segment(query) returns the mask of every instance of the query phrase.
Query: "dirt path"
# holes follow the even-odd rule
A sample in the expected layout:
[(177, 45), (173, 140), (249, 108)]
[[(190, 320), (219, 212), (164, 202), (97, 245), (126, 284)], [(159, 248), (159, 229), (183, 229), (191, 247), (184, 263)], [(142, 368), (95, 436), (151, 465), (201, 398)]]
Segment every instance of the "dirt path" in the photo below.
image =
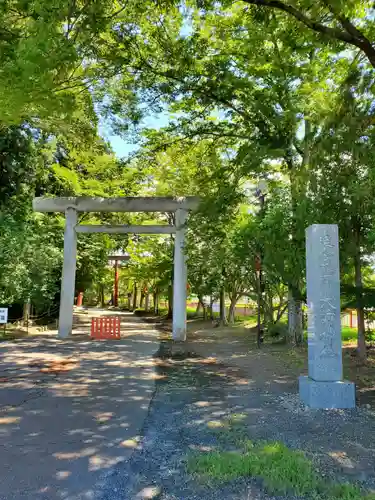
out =
[(64, 341), (57, 340), (55, 331), (13, 342), (1, 342), (0, 347), (1, 362), (0, 377), (0, 499), (5, 500), (38, 499), (92, 499), (96, 482), (117, 463), (128, 458), (138, 445), (142, 428), (155, 387), (154, 354), (158, 347), (158, 334), (151, 325), (144, 325), (139, 319), (127, 314), (122, 316), (122, 341), (91, 341), (88, 336), (91, 315), (105, 314), (99, 310), (79, 317), (72, 338)]

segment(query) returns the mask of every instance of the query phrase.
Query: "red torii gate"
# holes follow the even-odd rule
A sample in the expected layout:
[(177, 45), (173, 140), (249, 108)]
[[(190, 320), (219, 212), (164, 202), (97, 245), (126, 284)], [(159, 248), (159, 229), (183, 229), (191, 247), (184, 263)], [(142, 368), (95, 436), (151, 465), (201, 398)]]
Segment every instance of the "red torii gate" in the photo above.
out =
[(113, 305), (118, 308), (119, 290), (119, 262), (124, 261), (129, 261), (131, 256), (127, 255), (117, 255), (113, 254), (115, 255), (110, 255), (108, 258), (109, 262), (114, 261), (114, 282), (113, 301)]

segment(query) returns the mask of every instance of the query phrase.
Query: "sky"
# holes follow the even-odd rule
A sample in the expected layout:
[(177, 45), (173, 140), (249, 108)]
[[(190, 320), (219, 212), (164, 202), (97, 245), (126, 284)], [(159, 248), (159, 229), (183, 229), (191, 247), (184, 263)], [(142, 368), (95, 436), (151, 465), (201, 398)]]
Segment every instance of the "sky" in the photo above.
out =
[[(130, 142), (124, 137), (117, 135), (113, 135), (110, 125), (107, 123), (103, 122), (99, 124), (99, 133), (105, 140), (109, 141), (114, 152), (118, 158), (125, 158), (139, 149), (139, 144), (135, 144)], [(159, 129), (166, 126), (169, 122), (169, 117), (168, 113), (164, 112), (147, 117), (143, 122), (142, 126), (145, 128)]]

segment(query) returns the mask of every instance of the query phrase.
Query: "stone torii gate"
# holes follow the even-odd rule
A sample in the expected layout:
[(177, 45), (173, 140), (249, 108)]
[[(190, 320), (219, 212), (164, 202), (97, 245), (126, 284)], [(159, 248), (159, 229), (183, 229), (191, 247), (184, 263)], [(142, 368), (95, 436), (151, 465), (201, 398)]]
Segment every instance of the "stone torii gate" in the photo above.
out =
[[(184, 252), (186, 222), (188, 211), (196, 209), (199, 204), (199, 198), (195, 197), (174, 198), (170, 197), (128, 197), (114, 198), (67, 197), (63, 198), (34, 198), (33, 203), (34, 210), (40, 212), (65, 212), (64, 255), (62, 276), (59, 321), (59, 338), (66, 338), (72, 333), (76, 266), (77, 240), (77, 233), (105, 233), (114, 234), (118, 233), (145, 234), (175, 234), (174, 264), (173, 303), (173, 341), (186, 341), (186, 298), (187, 276), (186, 258)], [(83, 225), (77, 223), (77, 215), (80, 212), (175, 212), (175, 225)]]

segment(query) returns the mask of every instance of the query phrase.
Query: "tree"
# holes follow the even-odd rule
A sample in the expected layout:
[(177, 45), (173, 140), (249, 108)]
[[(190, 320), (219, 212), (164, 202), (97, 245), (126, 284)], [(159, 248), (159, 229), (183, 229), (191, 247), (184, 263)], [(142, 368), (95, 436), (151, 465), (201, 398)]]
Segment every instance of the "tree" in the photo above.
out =
[[(245, 9), (222, 2), (214, 5), (207, 2), (200, 5), (201, 9), (192, 9), (186, 16), (185, 21), (189, 26), (188, 34), (182, 32), (183, 20), (180, 16), (167, 15), (158, 19), (158, 13), (135, 34), (125, 29), (119, 33), (119, 41), (126, 39), (127, 45), (133, 47), (132, 72), (126, 76), (126, 83), (143, 102), (138, 108), (141, 117), (149, 109), (167, 108), (175, 115), (167, 129), (169, 141), (190, 143), (198, 138), (209, 138), (221, 152), (226, 150), (230, 159), (225, 166), (238, 183), (247, 178), (265, 175), (284, 177), (290, 193), (287, 197), (289, 208), (284, 207), (288, 222), (284, 236), (289, 245), (290, 261), (288, 276), (290, 297), (290, 334), (297, 339), (302, 337), (301, 303), (304, 286), (304, 228), (312, 220), (308, 213), (308, 179), (325, 169), (325, 159), (318, 164), (312, 160), (318, 148), (324, 149), (323, 129), (329, 121), (333, 109), (341, 110), (342, 90), (351, 86), (349, 82), (362, 81), (362, 86), (355, 85), (358, 100), (367, 93), (371, 94), (371, 76), (359, 53), (352, 51), (342, 52), (342, 45), (334, 43), (327, 44), (310, 31), (296, 30), (293, 18), (280, 15), (280, 2), (264, 2), (270, 9)], [(338, 34), (346, 30), (363, 41), (367, 37), (354, 30), (341, 14), (347, 18), (354, 17), (371, 40), (372, 21), (366, 10), (370, 5), (357, 2), (313, 4), (307, 1), (292, 5), (315, 22), (322, 13), (328, 15), (318, 22)], [(134, 107), (123, 106), (121, 118), (124, 122), (134, 116)], [(118, 106), (121, 99), (116, 85), (112, 95), (113, 103)], [(335, 17), (341, 24), (341, 29), (337, 28)], [(141, 43), (146, 37), (148, 44)], [(315, 212), (317, 222), (320, 216)]]
[[(297, 240), (298, 201), (302, 195), (304, 186), (300, 179), (307, 165), (308, 155), (300, 153), (305, 149), (305, 140), (301, 140), (297, 133), (306, 104), (306, 88), (315, 78), (304, 64), (309, 61), (313, 46), (311, 42), (303, 44), (300, 34), (290, 33), (288, 25), (279, 25), (277, 19), (271, 19), (266, 32), (263, 24), (251, 18), (243, 18), (242, 12), (235, 8), (227, 8), (226, 17), (218, 19), (216, 14), (195, 12), (193, 17), (193, 34), (188, 37), (179, 36), (179, 19), (166, 21), (173, 29), (166, 35), (162, 32), (152, 32), (147, 25), (143, 27), (143, 32), (129, 41), (135, 46), (133, 66), (137, 68), (133, 92), (144, 93), (150, 108), (158, 95), (177, 116), (168, 128), (168, 133), (178, 141), (184, 140), (188, 143), (199, 137), (208, 139), (219, 150), (226, 151), (230, 159), (226, 166), (233, 185), (242, 179), (256, 175), (269, 169), (273, 171), (276, 160), (277, 170), (283, 170), (290, 178), (292, 213), (292, 231), (296, 246), (301, 247), (301, 242)], [(299, 302), (300, 277), (289, 284), (293, 301)], [(319, 68), (326, 77), (329, 71), (324, 62)], [(302, 47), (297, 55), (292, 49), (293, 44), (298, 44)], [(149, 43), (145, 46), (141, 44), (141, 38), (147, 36)], [(250, 48), (255, 45), (260, 48), (257, 54)], [(302, 322), (297, 327), (301, 338)], [(119, 97), (114, 93), (114, 103)], [(199, 60), (194, 56), (201, 53)], [(280, 49), (283, 43), (283, 56)]]
[[(49, 215), (32, 212), (32, 202), (33, 196), (50, 195), (70, 195), (86, 194), (101, 196), (115, 193), (119, 195), (137, 192), (136, 173), (115, 158), (106, 144), (93, 131), (85, 139), (81, 136), (47, 134), (41, 130), (25, 125), (0, 128), (0, 302), (12, 306), (16, 317), (25, 302), (31, 301), (37, 312), (43, 314), (52, 310), (56, 314), (59, 295), (63, 245), (64, 217), (59, 214)], [(93, 280), (100, 281), (108, 262), (108, 253), (112, 249), (127, 245), (125, 238), (111, 238), (105, 235), (81, 235), (78, 239), (77, 279), (76, 284), (78, 291), (89, 287)], [(97, 214), (85, 214), (85, 222), (101, 221)], [(112, 221), (126, 222), (126, 216), (113, 214)], [(111, 221), (110, 217), (103, 215), (102, 221)]]
[[(311, 206), (321, 222), (334, 222), (339, 224), (340, 236), (340, 254), (343, 272), (352, 274), (358, 319), (358, 354), (363, 361), (366, 356), (365, 333), (365, 306), (362, 268), (374, 250), (374, 216), (375, 210), (374, 157), (373, 153), (374, 141), (374, 134), (372, 122), (373, 105), (371, 96), (366, 93), (367, 81), (360, 73), (354, 72), (344, 83), (341, 90), (340, 100), (327, 117), (315, 146), (312, 161), (315, 167), (310, 173), (310, 192)], [(319, 182), (322, 172), (320, 167), (324, 164), (324, 182)]]
[(374, 28), (372, 19), (373, 5), (373, 1), (343, 0), (300, 1), (296, 3), (280, 0), (241, 0), (245, 3), (259, 8), (257, 15), (262, 16), (261, 8), (270, 9), (281, 12), (290, 16), (309, 29), (321, 35), (323, 39), (335, 42), (342, 42), (346, 45), (357, 48), (366, 55), (371, 65), (375, 68), (375, 49), (373, 45)]

